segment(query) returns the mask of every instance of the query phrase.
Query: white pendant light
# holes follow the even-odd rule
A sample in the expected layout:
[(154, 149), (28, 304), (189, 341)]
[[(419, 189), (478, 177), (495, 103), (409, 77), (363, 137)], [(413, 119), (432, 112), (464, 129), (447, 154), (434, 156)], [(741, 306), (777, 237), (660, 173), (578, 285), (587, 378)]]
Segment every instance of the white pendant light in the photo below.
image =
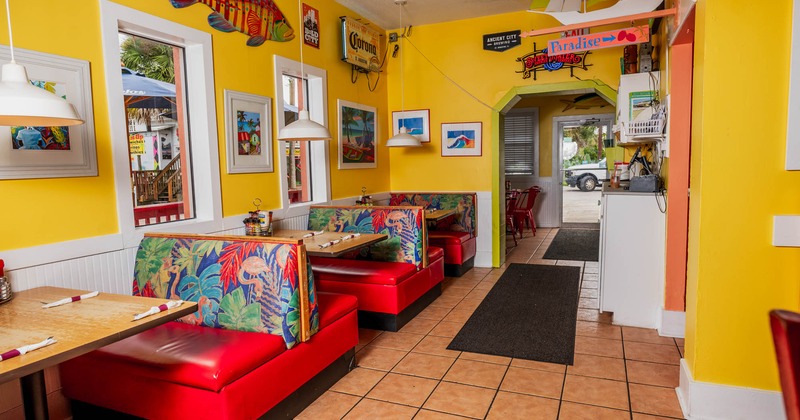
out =
[[(388, 139), (386, 143), (387, 147), (421, 147), (421, 142), (418, 138), (407, 133), (406, 127), (400, 127), (399, 133)], [(403, 66), (404, 62), (403, 57), (403, 47), (400, 50), (400, 67), (401, 89), (401, 111), (404, 111), (404, 70)], [(403, 18), (402, 7), (406, 4), (406, 0), (395, 0), (395, 4), (400, 7), (400, 24), (403, 28)], [(401, 38), (405, 39), (405, 34)]]
[[(332, 137), (328, 129), (324, 126), (310, 119), (308, 110), (298, 108), (298, 119), (280, 129), (278, 135), (278, 140), (287, 141), (307, 141), (330, 140)], [(300, 62), (301, 66), (300, 85), (301, 93), (303, 89), (302, 86), (305, 75), (304, 71), (303, 50), (303, 41), (299, 39), (300, 43)], [(303, 20), (301, 1), (298, 1), (298, 12), (300, 27), (303, 27), (302, 18)]]
[(65, 100), (45, 90), (30, 84), (25, 68), (15, 62), (11, 24), (9, 0), (6, 0), (6, 4), (11, 62), (2, 66), (2, 78), (0, 78), (0, 126), (67, 126), (83, 124), (84, 122), (78, 115), (74, 107)]

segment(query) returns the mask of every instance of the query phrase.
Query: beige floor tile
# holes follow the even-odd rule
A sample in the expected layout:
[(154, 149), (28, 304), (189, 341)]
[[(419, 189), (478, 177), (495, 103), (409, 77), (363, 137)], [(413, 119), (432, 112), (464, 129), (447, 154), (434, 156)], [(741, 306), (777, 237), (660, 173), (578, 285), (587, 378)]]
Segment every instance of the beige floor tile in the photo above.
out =
[(503, 365), (464, 359), (458, 359), (451, 367), (443, 379), (445, 381), (453, 382), (496, 389), (500, 384), (507, 369), (507, 367)]
[(651, 343), (651, 344), (676, 345), (673, 337), (663, 337), (659, 336), (657, 330), (651, 329), (628, 327), (622, 327), (623, 339), (626, 341)]
[(487, 419), (495, 419), (502, 420), (515, 419), (538, 420), (554, 420), (558, 418), (559, 404), (558, 400), (508, 392), (500, 391), (495, 398), (490, 409)]
[(673, 417), (682, 417), (683, 414), (674, 388), (668, 388), (637, 384), (629, 384), (632, 411), (641, 413)]
[(505, 376), (500, 387), (500, 390), (527, 394), (551, 398), (560, 398), (564, 379), (564, 374), (555, 373), (531, 369), (510, 367)]
[(628, 394), (627, 386), (625, 382), (571, 375), (567, 375), (562, 400), (610, 408), (625, 410), (629, 409)]
[(417, 376), (434, 379), (442, 379), (447, 371), (454, 362), (455, 358), (431, 355), (411, 352), (401, 361), (395, 366), (392, 372)]
[(421, 334), (415, 334), (400, 332), (385, 332), (373, 340), (370, 344), (370, 346), (389, 348), (398, 350), (409, 351), (415, 347), (425, 336)]
[(377, 347), (370, 345), (366, 345), (361, 351), (356, 354), (357, 366), (361, 367), (387, 371), (391, 370), (407, 353), (407, 352), (399, 350)]
[(458, 278), (454, 278), (452, 284), (457, 287), (466, 288), (472, 289), (481, 282), (484, 275), (482, 274), (476, 274), (470, 276), (470, 272), (469, 272)]
[(454, 322), (442, 321), (428, 334), (431, 335), (452, 338), (456, 336), (465, 323), (463, 322)]
[(383, 333), (383, 331), (363, 328), (359, 328), (359, 344), (364, 345), (369, 344), (372, 340), (378, 336)]
[(449, 312), (452, 308), (446, 308), (434, 306), (429, 306), (421, 312), (415, 318), (419, 318), (432, 319), (437, 321), (441, 321)]
[(453, 420), (468, 419), (468, 417), (459, 416), (428, 410), (420, 410), (414, 418), (414, 420)]
[(575, 403), (565, 401), (562, 402), (559, 414), (559, 420), (630, 420), (630, 412), (628, 411), (614, 409)]
[(492, 289), (496, 283), (497, 282), (492, 282), (484, 280), (479, 283), (475, 288), (475, 290), (486, 290), (488, 291)]
[(457, 297), (450, 297), (440, 296), (429, 305), (429, 306), (445, 308), (450, 309), (454, 308), (462, 299)]
[(488, 293), (488, 290), (472, 290), (465, 298), (465, 300), (476, 300), (481, 301), (485, 298)]
[[(676, 418), (670, 417), (655, 416), (647, 414), (639, 413), (634, 413), (636, 412), (632, 413), (632, 419), (635, 420), (672, 420), (676, 419)], [(680, 419), (683, 419), (683, 417), (676, 417)]]
[(454, 309), (442, 320), (445, 322), (464, 323), (473, 315), (474, 309), (467, 310), (465, 309)]
[(684, 346), (684, 342), (685, 342), (684, 338), (674, 338), (675, 341), (678, 346)]
[(599, 281), (593, 280), (588, 280), (588, 282), (585, 278), (582, 284), (582, 288), (585, 289), (598, 289), (599, 283)]
[(543, 254), (538, 258), (532, 258), (529, 262), (530, 264), (543, 265), (556, 265), (557, 260), (545, 260), (540, 257), (544, 255)]
[(370, 391), (367, 397), (373, 399), (417, 407), (421, 407), (428, 397), (438, 385), (438, 381), (430, 379), (412, 376), (389, 373)]
[(507, 366), (511, 363), (511, 358), (502, 356), (491, 355), (476, 353), (466, 352), (462, 352), (460, 358), (470, 360), (491, 363)]
[(439, 321), (434, 319), (422, 318), (417, 316), (401, 328), (399, 332), (404, 333), (423, 334), (427, 334), (437, 325)]
[(623, 342), (618, 340), (613, 340), (598, 338), (580, 336), (576, 336), (575, 343), (575, 353), (588, 354), (598, 356), (622, 358), (623, 356)]
[(576, 335), (598, 338), (622, 340), (621, 327), (603, 323), (578, 320), (576, 326)]
[(585, 321), (598, 322), (610, 324), (612, 323), (612, 314), (609, 312), (599, 313), (599, 311), (594, 309), (583, 309), (579, 308), (577, 318), (579, 320)]
[(566, 365), (551, 363), (527, 360), (523, 359), (516, 359), (512, 359), (511, 366), (516, 367), (539, 370), (555, 373), (565, 374), (566, 370)]
[(673, 345), (663, 345), (625, 341), (624, 344), (626, 359), (671, 364), (678, 365), (681, 357), (680, 353), (677, 347)]
[(585, 298), (598, 298), (599, 294), (598, 289), (582, 289), (580, 295), (580, 297)]
[(386, 371), (381, 371), (357, 367), (331, 387), (330, 390), (338, 392), (361, 396), (365, 395), (386, 375)]
[(350, 411), (344, 419), (351, 420), (356, 420), (360, 419), (367, 420), (379, 419), (386, 420), (401, 420), (412, 419), (417, 412), (417, 408), (381, 401), (369, 399), (363, 399)]
[(326, 419), (337, 420), (342, 418), (359, 402), (360, 397), (329, 391), (327, 391), (295, 418), (299, 420), (328, 420)]
[(448, 350), (447, 347), (452, 340), (452, 338), (427, 335), (411, 352), (423, 353), (454, 358), (459, 356), (462, 352), (454, 350)]
[(483, 301), (479, 299), (474, 299), (466, 298), (460, 302), (454, 309), (454, 311), (464, 310), (467, 311), (474, 311)]
[(496, 390), (466, 385), (446, 382), (442, 382), (433, 393), (423, 407), (431, 410), (469, 417), (476, 418), (484, 418), (496, 393)]
[(680, 367), (676, 365), (653, 363), (631, 360), (627, 360), (626, 363), (629, 382), (634, 383), (674, 388), (679, 386), (680, 372)]
[(472, 288), (459, 287), (451, 285), (442, 291), (441, 297), (448, 298), (457, 298), (462, 299), (469, 294)]
[(579, 297), (579, 308), (588, 309), (599, 309), (599, 299), (595, 298), (585, 298), (581, 297), (580, 299)]
[(575, 354), (574, 359), (574, 366), (567, 366), (567, 374), (584, 376), (621, 381), (626, 381), (626, 375), (625, 363), (624, 359), (604, 357), (582, 354)]

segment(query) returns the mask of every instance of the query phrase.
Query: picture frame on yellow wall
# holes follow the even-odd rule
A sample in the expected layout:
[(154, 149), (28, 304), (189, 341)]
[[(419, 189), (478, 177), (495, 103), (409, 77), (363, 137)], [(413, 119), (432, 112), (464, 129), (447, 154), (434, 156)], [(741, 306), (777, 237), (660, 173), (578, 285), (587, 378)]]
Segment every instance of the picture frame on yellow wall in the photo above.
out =
[(398, 133), (401, 127), (407, 128), (407, 133), (418, 138), (421, 143), (430, 143), (430, 112), (427, 108), (421, 110), (417, 110), (395, 111), (392, 113), (393, 127), (392, 133)]
[(271, 98), (264, 96), (235, 91), (226, 89), (224, 93), (225, 113), (226, 151), (227, 170), (228, 174), (273, 172), (272, 125), (271, 119), (272, 111)]
[(482, 156), (482, 122), (469, 122), (465, 123), (442, 123), (442, 144), (441, 155), (444, 157), (455, 157)]
[(338, 104), (339, 138), (338, 169), (355, 169), (376, 168), (377, 164), (376, 144), (377, 126), (377, 108), (339, 99)]
[[(76, 110), (84, 124), (66, 127), (0, 127), (0, 179), (27, 179), (98, 176), (94, 127), (90, 70), (88, 61), (64, 57), (56, 55), (15, 48), (15, 61), (25, 67), (32, 84), (67, 100)], [(0, 50), (0, 61), (7, 62), (11, 59), (9, 48), (3, 46)]]

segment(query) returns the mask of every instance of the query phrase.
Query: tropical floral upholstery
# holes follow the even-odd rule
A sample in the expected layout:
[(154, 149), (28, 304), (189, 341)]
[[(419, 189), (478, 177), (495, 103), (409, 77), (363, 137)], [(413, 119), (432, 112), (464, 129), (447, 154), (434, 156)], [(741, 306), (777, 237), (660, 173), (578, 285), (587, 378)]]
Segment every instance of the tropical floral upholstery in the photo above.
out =
[(395, 206), (421, 206), (427, 209), (456, 209), (456, 223), (448, 226), (449, 230), (456, 230), (470, 232), (473, 236), (477, 236), (477, 229), (476, 218), (477, 212), (476, 193), (392, 193), (390, 199), (390, 205)]
[(403, 207), (375, 206), (366, 207), (358, 206), (343, 207), (329, 206), (312, 206), (309, 211), (308, 228), (312, 230), (321, 230), (337, 232), (368, 233), (381, 233), (389, 235), (387, 239), (377, 243), (362, 251), (359, 255), (377, 261), (412, 263), (420, 269), (427, 265), (427, 245), (423, 209), (419, 207), (407, 206)]
[[(217, 328), (267, 333), (282, 336), (288, 349), (319, 330), (319, 316), (312, 273), (307, 259), (301, 262), (307, 274), (307, 284), (300, 284), (301, 279), (305, 277), (298, 268), (298, 257), (301, 245), (291, 241), (282, 244), (280, 240), (258, 241), (247, 238), (223, 237), (171, 234), (146, 234), (137, 250), (133, 287), (133, 295), (198, 302), (198, 311), (179, 320), (186, 323)], [(308, 318), (304, 319), (303, 307), (308, 300)], [(303, 334), (303, 325), (309, 330)]]

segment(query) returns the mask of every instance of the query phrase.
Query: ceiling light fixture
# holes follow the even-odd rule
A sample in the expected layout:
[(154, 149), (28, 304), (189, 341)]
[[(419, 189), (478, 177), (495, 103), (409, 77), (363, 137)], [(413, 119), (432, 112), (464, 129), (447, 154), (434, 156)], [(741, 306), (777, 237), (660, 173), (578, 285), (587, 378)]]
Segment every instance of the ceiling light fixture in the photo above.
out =
[[(324, 126), (310, 119), (309, 112), (305, 109), (301, 109), (298, 105), (298, 119), (279, 130), (278, 136), (278, 140), (285, 141), (307, 141), (330, 140), (332, 137), (328, 129)], [(300, 62), (301, 66), (300, 83), (300, 91), (303, 92), (303, 82), (305, 77), (303, 55), (303, 40), (299, 36), (298, 39), (300, 46)], [(303, 27), (302, 2), (298, 0), (298, 12), (300, 29)]]
[[(386, 145), (389, 147), (417, 147), (421, 146), (420, 139), (407, 133), (407, 128), (404, 126), (399, 128), (399, 133), (388, 139)], [(403, 57), (403, 49), (401, 46), (400, 53), (400, 70), (401, 92), (401, 112), (404, 111), (404, 70), (403, 66), (404, 62)], [(400, 24), (403, 29), (403, 8), (407, 1), (405, 0), (395, 0), (395, 4), (400, 7)], [(405, 39), (406, 34), (405, 33), (399, 37)]]
[(6, 8), (9, 34), (10, 62), (2, 66), (2, 76), (0, 80), (0, 126), (67, 126), (83, 124), (84, 122), (78, 115), (74, 107), (65, 100), (45, 90), (31, 84), (24, 66), (20, 65), (15, 62), (10, 13), (9, 0), (6, 0)]

